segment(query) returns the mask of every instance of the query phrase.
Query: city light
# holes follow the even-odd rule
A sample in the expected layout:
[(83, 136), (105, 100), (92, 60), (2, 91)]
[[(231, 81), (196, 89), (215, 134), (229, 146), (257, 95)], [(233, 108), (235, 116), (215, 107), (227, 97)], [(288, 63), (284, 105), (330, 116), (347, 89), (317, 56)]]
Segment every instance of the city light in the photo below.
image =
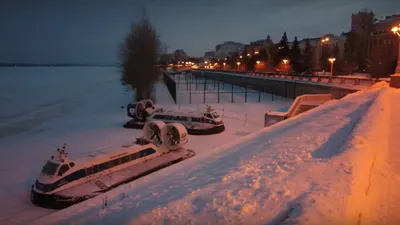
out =
[(334, 58), (330, 58), (328, 59), (331, 64), (331, 76), (333, 76), (333, 71), (334, 67), (333, 69), (334, 62), (337, 60)]
[(249, 52), (247, 55), (248, 56), (250, 56)]
[(260, 64), (260, 61), (256, 61), (257, 64)]
[(287, 74), (288, 73), (288, 69), (287, 66), (288, 60), (286, 59), (281, 60), (283, 61), (284, 65), (284, 70)]
[(237, 62), (238, 67), (241, 63), (239, 62)]
[(330, 41), (329, 40), (328, 36), (327, 38), (322, 39), (321, 41), (322, 43)]
[(400, 23), (399, 25), (392, 28), (391, 31), (395, 34), (397, 34), (400, 38)]
[(242, 56), (239, 57), (242, 58)]
[(257, 51), (253, 54), (259, 54), (259, 52)]

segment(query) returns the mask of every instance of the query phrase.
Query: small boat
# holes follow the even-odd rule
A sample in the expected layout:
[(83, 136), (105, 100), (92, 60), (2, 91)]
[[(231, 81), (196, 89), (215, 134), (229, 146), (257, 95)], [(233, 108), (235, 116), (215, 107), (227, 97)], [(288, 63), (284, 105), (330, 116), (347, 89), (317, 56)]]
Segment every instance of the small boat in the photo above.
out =
[(93, 197), (112, 189), (120, 185), (134, 180), (166, 167), (194, 156), (194, 152), (183, 147), (188, 141), (188, 135), (186, 129), (182, 124), (176, 123), (165, 124), (161, 121), (152, 121), (145, 124), (143, 131), (143, 137), (138, 138), (133, 142), (109, 151), (101, 150), (74, 158), (69, 158), (65, 144), (61, 149), (57, 149), (56, 155), (51, 157), (44, 165), (40, 174), (31, 190), (31, 201), (36, 205), (47, 208), (61, 209)]
[(165, 123), (180, 123), (185, 126), (189, 134), (199, 135), (214, 134), (220, 133), (224, 131), (225, 127), (221, 117), (215, 110), (211, 108), (211, 106), (206, 105), (206, 109), (204, 112), (192, 111), (186, 111), (166, 110), (162, 108), (156, 109), (153, 102), (150, 99), (128, 104), (127, 109), (127, 115), (133, 119), (124, 124), (124, 128), (129, 128), (142, 129), (144, 125), (147, 121), (162, 121)]

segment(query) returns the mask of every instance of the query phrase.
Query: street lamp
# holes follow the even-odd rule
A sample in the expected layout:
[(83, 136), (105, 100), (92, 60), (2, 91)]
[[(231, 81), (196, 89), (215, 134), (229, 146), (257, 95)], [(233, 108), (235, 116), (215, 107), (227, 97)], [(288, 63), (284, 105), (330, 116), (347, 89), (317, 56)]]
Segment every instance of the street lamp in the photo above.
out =
[(390, 87), (400, 88), (400, 24), (396, 26), (394, 26), (391, 30), (392, 32), (399, 37), (398, 46), (398, 52), (397, 65), (395, 70), (395, 74), (391, 75), (390, 82)]
[(247, 55), (249, 58), (250, 54), (250, 53), (248, 53)]
[(328, 59), (331, 64), (331, 76), (333, 76), (333, 68), (334, 62), (337, 60), (334, 58), (330, 58)]
[(225, 69), (226, 63), (224, 61), (223, 66), (224, 71)]
[(287, 66), (288, 60), (286, 59), (281, 60), (283, 61), (284, 65), (284, 69), (287, 74)]
[(239, 71), (240, 65), (242, 63), (239, 62), (237, 62), (238, 68)]
[(322, 59), (321, 61), (322, 57), (324, 44), (328, 42), (329, 40), (329, 38), (327, 37), (323, 38), (322, 38), (320, 42), (320, 56), (319, 65), (321, 66), (319, 66), (322, 71)]

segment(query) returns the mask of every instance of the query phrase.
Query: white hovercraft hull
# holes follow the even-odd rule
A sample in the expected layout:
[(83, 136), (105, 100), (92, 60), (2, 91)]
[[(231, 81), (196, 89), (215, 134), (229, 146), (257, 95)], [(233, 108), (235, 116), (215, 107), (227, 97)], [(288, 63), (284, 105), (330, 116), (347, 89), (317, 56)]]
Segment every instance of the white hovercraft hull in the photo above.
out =
[(31, 199), (33, 203), (43, 207), (61, 209), (93, 197), (107, 191), (120, 185), (134, 180), (161, 169), (189, 158), (196, 154), (192, 151), (184, 148), (180, 148), (142, 162), (120, 170), (107, 174), (101, 175), (97, 178), (91, 177), (87, 178), (88, 181), (52, 194), (42, 194), (33, 189), (31, 195)]

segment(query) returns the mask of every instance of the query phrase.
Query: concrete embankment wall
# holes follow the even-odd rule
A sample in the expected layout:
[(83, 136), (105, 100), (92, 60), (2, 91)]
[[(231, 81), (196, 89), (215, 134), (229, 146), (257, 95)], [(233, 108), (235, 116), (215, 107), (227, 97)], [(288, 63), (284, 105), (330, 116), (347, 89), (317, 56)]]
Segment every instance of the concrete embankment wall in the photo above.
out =
[(306, 81), (300, 81), (279, 79), (258, 77), (254, 77), (230, 73), (218, 72), (200, 71), (192, 70), (192, 75), (206, 77), (206, 79), (214, 79), (223, 82), (251, 89), (258, 90), (287, 98), (291, 98), (294, 99), (298, 96), (308, 94), (331, 94), (335, 100), (343, 97), (350, 93), (358, 91), (357, 89), (339, 87), (334, 85), (313, 83), (309, 83)]

